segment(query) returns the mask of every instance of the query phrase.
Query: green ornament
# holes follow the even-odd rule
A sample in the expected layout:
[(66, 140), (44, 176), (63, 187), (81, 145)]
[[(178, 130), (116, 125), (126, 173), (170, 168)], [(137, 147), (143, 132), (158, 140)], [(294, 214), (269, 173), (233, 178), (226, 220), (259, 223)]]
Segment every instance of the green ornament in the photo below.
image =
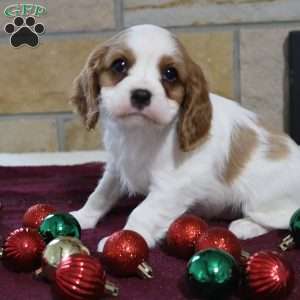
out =
[(225, 299), (237, 289), (239, 284), (240, 270), (238, 264), (232, 256), (226, 252), (218, 249), (206, 249), (195, 254), (188, 263), (187, 268), (187, 274), (188, 280), (191, 286), (196, 293), (209, 299)]
[(65, 213), (56, 213), (50, 215), (46, 217), (42, 223), (39, 228), (39, 232), (43, 238), (46, 243), (48, 243), (54, 239), (60, 236), (65, 236), (74, 237), (80, 240), (81, 232), (81, 228), (78, 222), (71, 214)]
[(290, 220), (289, 227), (290, 225), (291, 234), (293, 238), (296, 245), (296, 246), (300, 246), (300, 209), (299, 209), (295, 211), (295, 212), (292, 216)]

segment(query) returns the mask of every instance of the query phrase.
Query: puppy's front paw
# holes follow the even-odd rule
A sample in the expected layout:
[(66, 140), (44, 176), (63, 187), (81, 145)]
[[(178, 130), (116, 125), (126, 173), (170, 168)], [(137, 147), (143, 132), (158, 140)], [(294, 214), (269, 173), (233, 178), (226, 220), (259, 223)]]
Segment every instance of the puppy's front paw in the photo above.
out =
[(98, 244), (97, 251), (99, 252), (103, 252), (103, 249), (106, 242), (109, 237), (104, 237), (106, 238), (102, 238)]
[(74, 216), (79, 223), (81, 227), (81, 229), (87, 229), (94, 228), (96, 225), (98, 221), (99, 217), (99, 215), (92, 215), (87, 213), (82, 210), (77, 210), (79, 211), (74, 211), (69, 213)]
[(260, 225), (256, 223), (255, 223), (249, 219), (245, 218), (241, 219), (239, 219), (234, 221), (230, 224), (229, 229), (231, 231), (240, 239), (249, 239), (266, 233), (268, 230)]

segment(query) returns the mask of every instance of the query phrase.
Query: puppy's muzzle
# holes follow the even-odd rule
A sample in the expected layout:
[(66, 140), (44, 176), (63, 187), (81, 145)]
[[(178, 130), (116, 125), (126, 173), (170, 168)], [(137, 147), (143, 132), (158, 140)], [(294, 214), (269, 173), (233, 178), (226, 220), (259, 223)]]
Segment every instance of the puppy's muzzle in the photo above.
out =
[(131, 92), (131, 105), (139, 110), (143, 110), (145, 107), (150, 105), (152, 96), (151, 92), (145, 89), (136, 89)]

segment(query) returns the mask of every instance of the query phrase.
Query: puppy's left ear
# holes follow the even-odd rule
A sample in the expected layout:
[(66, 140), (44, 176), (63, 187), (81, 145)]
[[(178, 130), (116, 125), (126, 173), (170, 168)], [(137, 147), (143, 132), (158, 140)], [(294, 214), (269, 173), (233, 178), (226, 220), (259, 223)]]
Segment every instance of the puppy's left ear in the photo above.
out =
[(100, 92), (99, 74), (100, 70), (101, 63), (107, 50), (105, 46), (100, 46), (93, 51), (89, 56), (87, 60), (85, 65), (79, 75), (74, 79), (71, 93), (70, 98), (70, 102), (75, 106), (76, 110), (82, 118), (85, 124), (86, 128), (90, 130), (94, 128), (98, 120), (99, 116), (99, 106), (98, 99)]
[(185, 90), (185, 96), (180, 109), (178, 127), (178, 137), (181, 150), (187, 152), (195, 149), (200, 144), (202, 139), (208, 134), (210, 127), (212, 116), (212, 108), (209, 96), (207, 83), (200, 67), (189, 58), (188, 57), (187, 62), (188, 77)]

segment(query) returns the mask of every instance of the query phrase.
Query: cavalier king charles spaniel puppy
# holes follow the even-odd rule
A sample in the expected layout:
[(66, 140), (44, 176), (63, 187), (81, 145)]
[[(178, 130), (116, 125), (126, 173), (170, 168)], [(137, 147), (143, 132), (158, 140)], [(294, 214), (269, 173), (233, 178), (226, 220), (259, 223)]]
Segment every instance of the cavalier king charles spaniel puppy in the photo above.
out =
[[(228, 228), (241, 239), (251, 238), (265, 233), (272, 229), (287, 229), (292, 212), (300, 207), (300, 152), (298, 147), (288, 136), (269, 130), (264, 123), (256, 114), (241, 107), (237, 102), (209, 93), (207, 82), (201, 69), (190, 57), (184, 47), (174, 35), (165, 29), (152, 25), (140, 25), (126, 29), (92, 51), (81, 72), (74, 81), (71, 99), (88, 129), (94, 128), (100, 115), (102, 124), (104, 145), (109, 156), (103, 178), (82, 208), (72, 213), (84, 229), (95, 227), (97, 223), (116, 203), (124, 193), (146, 195), (146, 199), (133, 210), (124, 228), (136, 231), (143, 236), (150, 247), (163, 238), (171, 222), (188, 210), (196, 211), (205, 218), (217, 217), (234, 219)], [(98, 252), (102, 249), (107, 238), (103, 238), (98, 245)]]

